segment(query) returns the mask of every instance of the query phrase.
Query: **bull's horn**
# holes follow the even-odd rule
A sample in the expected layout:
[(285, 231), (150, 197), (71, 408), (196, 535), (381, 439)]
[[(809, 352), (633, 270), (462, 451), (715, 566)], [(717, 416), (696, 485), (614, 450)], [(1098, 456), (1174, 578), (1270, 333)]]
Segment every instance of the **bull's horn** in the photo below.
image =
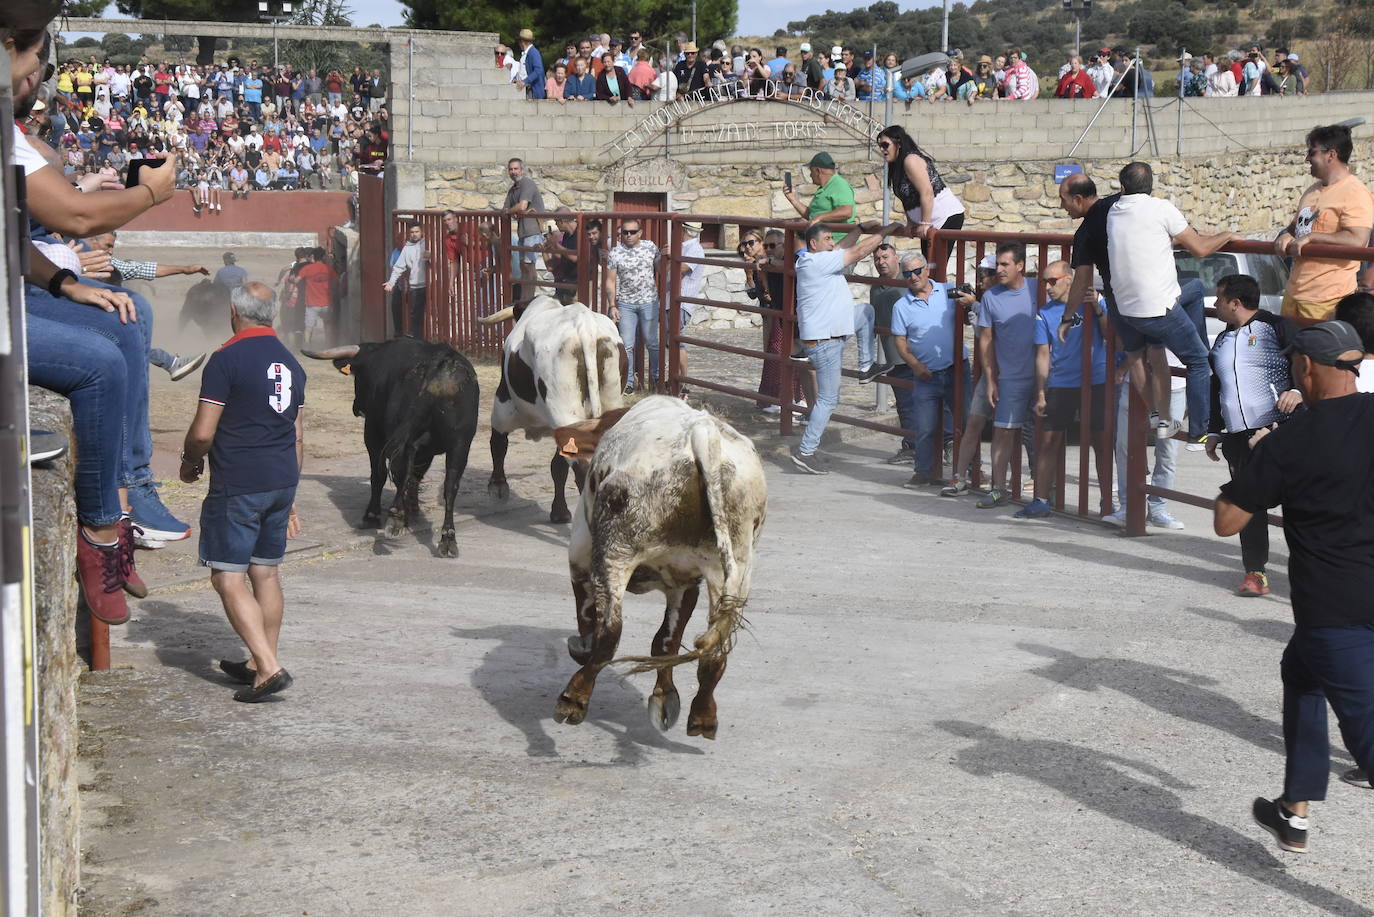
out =
[(514, 306), (509, 306), (497, 312), (487, 316), (477, 318), (478, 322), (485, 325), (490, 325), (500, 323), (514, 318)]
[(301, 351), (302, 355), (316, 360), (350, 359), (356, 357), (360, 350), (359, 345), (345, 345), (318, 351), (306, 350)]

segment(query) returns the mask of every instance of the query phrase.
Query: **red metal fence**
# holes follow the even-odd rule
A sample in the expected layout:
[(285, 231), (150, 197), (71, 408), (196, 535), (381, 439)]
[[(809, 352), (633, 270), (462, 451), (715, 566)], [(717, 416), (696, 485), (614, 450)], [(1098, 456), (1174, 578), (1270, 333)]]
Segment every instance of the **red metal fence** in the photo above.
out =
[[(598, 311), (610, 312), (603, 285), (605, 259), (624, 220), (638, 220), (645, 226), (644, 238), (664, 239), (662, 268), (659, 273), (659, 341), (662, 358), (657, 384), (675, 395), (685, 386), (779, 406), (779, 434), (792, 434), (793, 412), (808, 413), (804, 404), (732, 386), (716, 379), (682, 373), (677, 345), (682, 344), (776, 364), (782, 393), (793, 393), (796, 365), (785, 354), (715, 341), (685, 332), (680, 326), (681, 305), (708, 306), (761, 315), (765, 322), (781, 322), (784, 342), (795, 340), (795, 273), (786, 256), (765, 269), (782, 277), (782, 305), (768, 306), (681, 295), (681, 266), (703, 264), (748, 271), (752, 265), (738, 258), (695, 258), (682, 255), (684, 221), (712, 223), (742, 232), (776, 229), (783, 233), (783, 252), (797, 252), (805, 222), (740, 217), (628, 212), (533, 213), (542, 226), (558, 218), (575, 221), (576, 247), (574, 266), (561, 268), (558, 277), (522, 275), (515, 259), (548, 255), (548, 248), (518, 245), (512, 235), (515, 217), (500, 211), (450, 211), (451, 226), (438, 211), (411, 211), (393, 215), (393, 236), (402, 239), (406, 223), (420, 222), (431, 256), (429, 274), (430, 301), (424, 336), (446, 341), (469, 355), (497, 356), (509, 325), (482, 326), (475, 319), (536, 295), (567, 293)], [(1073, 237), (1064, 234), (963, 231), (934, 232), (929, 259), (933, 280), (965, 284), (984, 256), (1002, 242), (1021, 242), (1040, 267), (1069, 256)], [(1126, 502), (1128, 535), (1144, 535), (1149, 494), (1211, 509), (1212, 498), (1148, 485), (1145, 406), (1135, 391), (1130, 392)], [(1076, 505), (1068, 504), (1065, 485), (1055, 489), (1054, 508), (1082, 517), (1101, 518), (1090, 502), (1091, 352), (1096, 314), (1084, 308), (1083, 359)], [(954, 346), (955, 403), (952, 407), (956, 454), (966, 421), (963, 400), (964, 347)], [(836, 412), (830, 421), (912, 439), (916, 431)], [(1308, 245), (1305, 255), (1374, 261), (1374, 249)], [(1109, 375), (1107, 405), (1108, 442), (1115, 442), (1116, 385)], [(1258, 254), (1273, 253), (1267, 242), (1241, 242), (1226, 246), (1222, 251)], [(1021, 448), (1012, 456), (1010, 493), (1021, 494)], [(850, 283), (906, 287), (904, 281), (850, 275)], [(967, 313), (957, 308), (956, 341), (969, 342)], [(1109, 321), (1102, 328), (1108, 354), (1115, 354), (1115, 333)], [(1061, 442), (1056, 479), (1065, 483), (1066, 449)], [(1114, 493), (1111, 471), (1098, 487), (1109, 502)], [(909, 380), (884, 376), (881, 381), (896, 388), (912, 388)], [(974, 346), (971, 378), (976, 380), (981, 369)], [(1047, 295), (1044, 284), (1037, 284), (1038, 305)], [(942, 474), (940, 452), (937, 448), (935, 475)], [(589, 231), (600, 225), (599, 238), (589, 238)], [(844, 376), (857, 377), (855, 370), (843, 370)], [(643, 346), (635, 359), (643, 365)]]

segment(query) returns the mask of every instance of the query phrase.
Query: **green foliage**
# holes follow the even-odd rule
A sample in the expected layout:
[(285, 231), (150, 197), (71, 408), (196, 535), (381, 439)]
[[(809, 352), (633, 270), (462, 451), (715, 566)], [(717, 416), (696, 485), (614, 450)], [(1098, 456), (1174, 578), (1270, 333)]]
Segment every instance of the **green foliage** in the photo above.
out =
[(73, 43), (72, 47), (77, 48), (100, 48), (100, 42), (93, 37), (87, 36), (79, 39)]
[(68, 0), (63, 6), (63, 13), (70, 17), (100, 17), (107, 5), (106, 0)]
[[(562, 0), (556, 3), (512, 2), (508, 0), (403, 0), (409, 27), (497, 32), (507, 44), (514, 45), (519, 29), (532, 28), (537, 44), (546, 59), (557, 56), (566, 42), (615, 27), (622, 39), (631, 28), (642, 28), (648, 45), (665, 48), (677, 32), (691, 33), (691, 5), (677, 0)], [(737, 0), (697, 0), (697, 37), (701, 45), (734, 34), (737, 21)]]

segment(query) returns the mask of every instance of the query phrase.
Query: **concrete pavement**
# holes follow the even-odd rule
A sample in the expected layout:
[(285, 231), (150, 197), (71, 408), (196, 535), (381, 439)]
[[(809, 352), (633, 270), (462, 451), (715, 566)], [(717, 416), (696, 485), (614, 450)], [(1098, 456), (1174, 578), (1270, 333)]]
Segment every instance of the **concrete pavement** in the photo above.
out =
[[(603, 673), (585, 725), (556, 726), (552, 703), (575, 667), (563, 647), (575, 624), (566, 571), (566, 527), (550, 526), (537, 475), (516, 490), (537, 500), (460, 524), (458, 560), (437, 560), (415, 537), (371, 543), (288, 567), (282, 657), (297, 682), (276, 704), (237, 705), (212, 660), (243, 655), (212, 592), (182, 589), (145, 599), (115, 638), (114, 658), (132, 667), (88, 679), (83, 688), (85, 907), (92, 914), (994, 914), (1371, 914), (1374, 905), (1368, 834), (1374, 795), (1333, 780), (1329, 802), (1314, 807), (1312, 855), (1283, 854), (1248, 817), (1251, 797), (1277, 793), (1282, 775), (1278, 659), (1292, 621), (1283, 598), (1236, 600), (1239, 545), (1210, 536), (1200, 511), (1180, 511), (1190, 530), (1131, 540), (1103, 526), (1056, 518), (1039, 524), (895, 486), (907, 473), (881, 464), (891, 439), (846, 431), (829, 478), (793, 474), (777, 439), (762, 440), (771, 490), (748, 619), (717, 694), (721, 725), (715, 743), (650, 728), (644, 708), (652, 677)], [(662, 614), (657, 597), (628, 598), (622, 652), (645, 653)], [(486, 472), (471, 468), (459, 503), (480, 503)], [(1285, 551), (1275, 530), (1274, 592), (1286, 595)], [(695, 674), (684, 667), (676, 679), (687, 703)]]

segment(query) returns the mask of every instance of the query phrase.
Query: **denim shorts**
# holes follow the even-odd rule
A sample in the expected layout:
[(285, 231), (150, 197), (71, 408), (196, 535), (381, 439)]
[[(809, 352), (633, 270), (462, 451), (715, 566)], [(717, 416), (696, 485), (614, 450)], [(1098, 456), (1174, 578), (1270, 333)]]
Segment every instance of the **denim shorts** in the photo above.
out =
[(1030, 398), (1034, 389), (1034, 379), (1028, 378), (1023, 380), (998, 380), (998, 400), (994, 408), (994, 426), (1001, 428), (1020, 428), (1030, 420)]
[(271, 566), (280, 564), (285, 554), (288, 517), (294, 501), (296, 487), (229, 496), (212, 494), (206, 497), (202, 507), (200, 529), (199, 564), (218, 571), (245, 572), (250, 565)]

